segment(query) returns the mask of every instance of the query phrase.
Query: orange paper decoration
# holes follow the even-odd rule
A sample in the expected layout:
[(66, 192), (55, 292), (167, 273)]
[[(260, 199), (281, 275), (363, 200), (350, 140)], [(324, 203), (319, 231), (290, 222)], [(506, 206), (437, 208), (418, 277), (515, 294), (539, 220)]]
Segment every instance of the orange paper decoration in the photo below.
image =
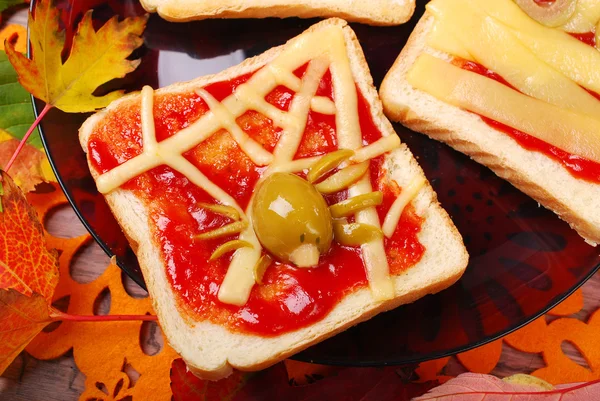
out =
[[(172, 360), (179, 356), (166, 344), (158, 354), (151, 356), (144, 354), (140, 344), (140, 332), (143, 322), (62, 322), (58, 328), (49, 333), (42, 333), (25, 349), (33, 356), (40, 359), (51, 359), (59, 357), (72, 349), (76, 365), (86, 377), (85, 385), (86, 389), (79, 399), (83, 401), (100, 400), (104, 401), (125, 399), (166, 401), (171, 399), (170, 380), (169, 376)], [(93, 282), (86, 284), (79, 284), (71, 278), (69, 268), (72, 259), (77, 250), (92, 239), (89, 234), (70, 239), (56, 238), (46, 233), (49, 246), (59, 249), (61, 278), (55, 293), (54, 301), (70, 296), (68, 310), (69, 314), (91, 315), (94, 311), (94, 302), (103, 291), (108, 290), (111, 297), (110, 314), (139, 314), (154, 313), (149, 298), (137, 299), (130, 296), (123, 287), (121, 270), (114, 264), (109, 265), (105, 272)], [(49, 209), (67, 203), (61, 191), (57, 190), (48, 194), (31, 194), (29, 198), (43, 222)], [(126, 371), (132, 369), (139, 373), (139, 378), (134, 386)]]

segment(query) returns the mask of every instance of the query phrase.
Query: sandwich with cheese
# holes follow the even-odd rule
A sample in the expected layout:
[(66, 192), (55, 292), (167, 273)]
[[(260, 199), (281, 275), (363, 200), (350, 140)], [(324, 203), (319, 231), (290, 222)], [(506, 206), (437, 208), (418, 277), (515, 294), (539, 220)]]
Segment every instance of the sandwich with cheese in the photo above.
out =
[(281, 18), (292, 17), (308, 18), (317, 17), (336, 17), (343, 18), (349, 21), (381, 26), (399, 25), (409, 20), (413, 14), (415, 7), (415, 0), (379, 0), (359, 1), (337, 0), (308, 0), (304, 1), (292, 0), (221, 0), (217, 1), (205, 0), (141, 0), (141, 4), (149, 12), (157, 12), (162, 17), (171, 21), (179, 22), (212, 18), (256, 18), (277, 17)]
[(414, 130), (446, 143), (483, 164), (565, 220), (589, 243), (595, 245), (600, 242), (600, 57), (598, 48), (596, 26), (600, 19), (600, 3), (596, 0), (561, 0), (550, 4), (529, 0), (433, 0), (427, 6), (426, 11), (397, 60), (383, 81), (380, 92), (386, 115)]
[(153, 91), (150, 87), (122, 98), (88, 119), (80, 129), (80, 142), (87, 155), (91, 173), (137, 255), (155, 308), (167, 340), (198, 376), (215, 380), (227, 376), (234, 369), (258, 371), (379, 313), (444, 289), (460, 278), (469, 260), (460, 236), (409, 150), (399, 139), (384, 114), (358, 41), (343, 20), (331, 19), (319, 23), (286, 44), (222, 72)]

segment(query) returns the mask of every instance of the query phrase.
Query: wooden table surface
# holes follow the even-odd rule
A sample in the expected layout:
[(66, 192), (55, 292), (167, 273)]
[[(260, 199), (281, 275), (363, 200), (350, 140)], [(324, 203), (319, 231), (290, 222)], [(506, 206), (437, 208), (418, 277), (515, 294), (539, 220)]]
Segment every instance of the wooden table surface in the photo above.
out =
[[(0, 378), (0, 401), (77, 401), (84, 388), (85, 377), (76, 366), (71, 353), (53, 361), (39, 361), (23, 352)], [(75, 258), (72, 273), (74, 280), (88, 282), (99, 276), (108, 264), (109, 258), (95, 242), (91, 241)], [(541, 355), (522, 353), (505, 345), (501, 359), (492, 374), (503, 377), (518, 373), (527, 373), (544, 366)], [(63, 206), (49, 216), (45, 226), (52, 235), (66, 237), (80, 236), (86, 232), (83, 226), (69, 206)], [(586, 322), (591, 313), (600, 308), (600, 274), (597, 274), (582, 287), (585, 301), (584, 308), (574, 316)], [(157, 347), (154, 352), (158, 352), (162, 342), (162, 334), (155, 332), (148, 332), (143, 339), (144, 346), (148, 348)], [(563, 349), (570, 358), (580, 365), (589, 368), (581, 354), (570, 343), (563, 343)], [(444, 374), (453, 376), (465, 372), (465, 368), (453, 357), (444, 370)], [(128, 293), (147, 297), (147, 293), (129, 279), (126, 283)], [(11, 16), (5, 23), (19, 23), (25, 26), (27, 17), (25, 10)]]

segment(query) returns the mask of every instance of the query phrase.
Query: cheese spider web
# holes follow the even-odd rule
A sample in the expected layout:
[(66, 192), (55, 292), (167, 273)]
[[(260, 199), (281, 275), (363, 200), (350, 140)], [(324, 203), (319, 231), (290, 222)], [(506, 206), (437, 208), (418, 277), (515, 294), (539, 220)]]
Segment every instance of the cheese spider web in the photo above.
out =
[[(208, 105), (209, 111), (192, 124), (159, 143), (156, 139), (153, 112), (153, 90), (149, 87), (143, 87), (141, 99), (141, 126), (143, 145), (142, 153), (98, 177), (97, 186), (100, 193), (108, 193), (135, 177), (157, 166), (166, 165), (182, 174), (220, 203), (235, 208), (249, 225), (239, 234), (239, 239), (249, 242), (253, 247), (240, 248), (235, 252), (218, 294), (220, 302), (243, 306), (246, 302), (255, 283), (253, 269), (263, 251), (253, 228), (250, 214), (241, 208), (234, 198), (210, 180), (183, 155), (223, 128), (257, 166), (268, 166), (262, 178), (279, 171), (298, 172), (310, 167), (319, 157), (293, 159), (302, 140), (311, 109), (324, 114), (335, 114), (338, 147), (357, 151), (353, 161), (365, 161), (377, 155), (373, 144), (363, 148), (358, 112), (357, 92), (347, 52), (343, 29), (339, 26), (330, 26), (317, 31), (309, 32), (293, 40), (270, 62), (260, 69), (246, 82), (237, 87), (233, 94), (219, 102), (203, 88), (195, 91)], [(382, 238), (361, 245), (361, 250), (369, 284), (376, 300), (393, 298), (394, 291)], [(272, 154), (248, 136), (235, 120), (249, 110), (255, 110), (272, 120), (274, 125), (283, 129)], [(283, 111), (264, 100), (266, 96), (280, 84), (296, 92), (287, 111)], [(321, 80), (327, 71), (331, 71), (335, 103), (328, 98), (315, 96)], [(372, 192), (369, 173), (347, 189), (350, 197)], [(381, 228), (375, 207), (356, 212), (356, 221)], [(378, 142), (399, 143), (397, 136), (382, 137)], [(292, 72), (309, 63), (302, 79)]]

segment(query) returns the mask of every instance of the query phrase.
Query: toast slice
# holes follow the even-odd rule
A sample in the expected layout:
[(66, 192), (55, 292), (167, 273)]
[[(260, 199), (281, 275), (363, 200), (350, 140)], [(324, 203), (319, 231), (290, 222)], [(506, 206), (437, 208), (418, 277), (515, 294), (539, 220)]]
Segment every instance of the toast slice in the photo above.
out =
[(443, 102), (428, 93), (413, 87), (407, 80), (407, 74), (421, 54), (428, 54), (446, 61), (452, 60), (452, 56), (428, 46), (427, 38), (434, 24), (434, 16), (427, 10), (416, 26), (407, 43), (382, 83), (380, 93), (385, 113), (391, 120), (399, 122), (411, 129), (425, 134), (434, 139), (444, 142), (494, 171), (498, 176), (508, 181), (517, 188), (554, 212), (574, 229), (590, 244), (595, 246), (600, 240), (600, 185), (574, 177), (557, 161), (540, 152), (527, 150), (508, 135), (491, 127), (476, 114)]
[[(416, 300), (426, 295), (441, 291), (458, 280), (466, 268), (468, 256), (461, 237), (446, 212), (442, 209), (432, 188), (425, 179), (425, 184), (410, 203), (423, 222), (417, 239), (426, 249), (418, 262), (400, 274), (392, 277), (393, 299), (378, 300), (368, 287), (359, 288), (343, 297), (322, 319), (307, 326), (273, 336), (267, 336), (232, 330), (211, 321), (199, 319), (182, 307), (167, 275), (167, 266), (160, 248), (151, 234), (149, 207), (131, 190), (118, 188), (105, 194), (106, 200), (129, 240), (139, 260), (153, 304), (168, 342), (183, 358), (191, 370), (200, 377), (216, 380), (227, 376), (235, 369), (246, 371), (263, 369), (337, 333), (366, 320), (379, 313)], [(217, 74), (156, 90), (156, 96), (178, 96), (203, 88), (212, 83), (230, 80), (255, 71), (274, 60), (285, 52), (297, 54), (302, 40), (312, 34), (319, 44), (329, 43), (327, 35), (334, 33), (343, 41), (342, 49), (354, 83), (370, 106), (370, 116), (383, 137), (397, 136), (391, 125), (385, 117), (360, 46), (352, 30), (343, 20), (329, 19), (315, 25), (286, 44)], [(140, 104), (141, 94), (134, 93), (114, 102), (106, 109), (90, 117), (80, 128), (80, 142), (88, 157), (91, 172), (97, 183), (100, 175), (89, 152), (90, 139), (103, 123), (111, 119), (118, 121), (123, 111)], [(406, 146), (401, 144), (392, 152), (387, 154), (384, 173), (401, 187), (406, 187), (417, 177), (424, 179), (423, 172)], [(198, 261), (198, 267), (202, 266), (205, 261)]]
[(143, 7), (149, 12), (156, 12), (166, 20), (178, 22), (215, 18), (256, 18), (277, 17), (281, 18), (294, 17), (306, 18), (319, 17), (338, 17), (353, 22), (359, 22), (371, 25), (384, 26), (399, 25), (409, 20), (413, 14), (415, 7), (415, 0), (375, 0), (369, 1), (319, 0), (300, 1), (296, 0), (237, 0), (221, 0), (217, 2), (206, 0), (141, 0)]

